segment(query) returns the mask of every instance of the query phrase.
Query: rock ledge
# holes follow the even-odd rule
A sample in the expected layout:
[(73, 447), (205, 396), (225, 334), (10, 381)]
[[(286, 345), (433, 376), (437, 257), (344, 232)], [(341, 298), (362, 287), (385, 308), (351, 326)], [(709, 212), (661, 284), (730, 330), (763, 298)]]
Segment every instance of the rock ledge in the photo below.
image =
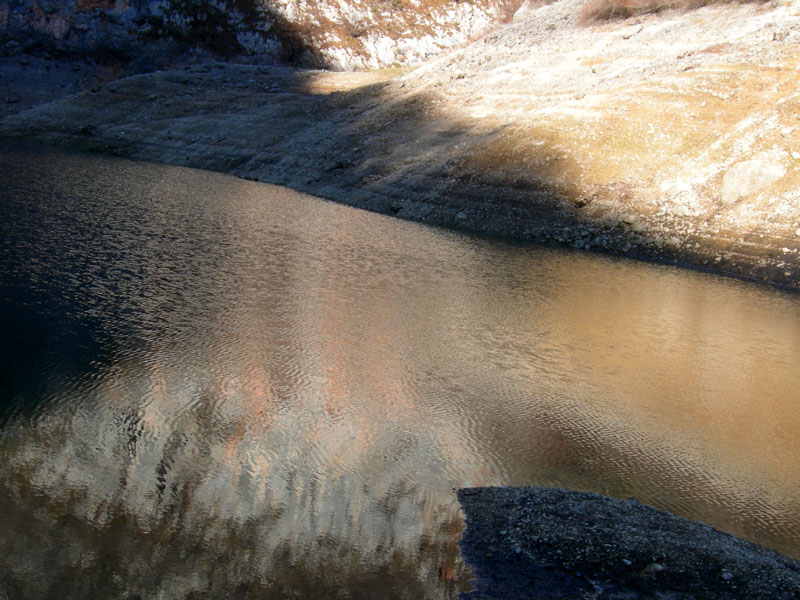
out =
[(462, 551), (476, 577), (476, 591), (465, 595), (470, 600), (484, 600), (504, 598), (633, 600), (656, 598), (664, 600), (714, 599), (785, 600), (800, 598), (800, 564), (777, 553), (700, 523), (678, 517), (631, 500), (624, 501), (592, 494), (559, 489), (533, 487), (466, 488), (458, 491), (458, 497), (466, 516), (467, 529), (461, 542)]

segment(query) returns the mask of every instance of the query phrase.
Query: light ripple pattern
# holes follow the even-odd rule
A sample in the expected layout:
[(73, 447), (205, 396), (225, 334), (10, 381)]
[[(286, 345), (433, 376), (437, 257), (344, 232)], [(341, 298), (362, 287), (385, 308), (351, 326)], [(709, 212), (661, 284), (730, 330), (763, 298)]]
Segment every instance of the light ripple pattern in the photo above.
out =
[(798, 557), (800, 543), (800, 298), (775, 290), (661, 266), (480, 240), (354, 210), (283, 189), (205, 172), (15, 145), (0, 150), (3, 212), (0, 230), (0, 494), (0, 598), (158, 597), (173, 598), (455, 598), (469, 587), (469, 575), (457, 548), (463, 524), (453, 489), (461, 486), (538, 484), (593, 491), (656, 505), (711, 524)]

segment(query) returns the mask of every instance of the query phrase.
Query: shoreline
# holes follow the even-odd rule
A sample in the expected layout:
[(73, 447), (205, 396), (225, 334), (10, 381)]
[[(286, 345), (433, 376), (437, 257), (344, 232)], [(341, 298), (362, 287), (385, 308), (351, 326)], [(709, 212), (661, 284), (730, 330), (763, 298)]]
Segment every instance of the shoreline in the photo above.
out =
[[(794, 293), (800, 291), (800, 260), (797, 272), (786, 273), (784, 265), (756, 264), (743, 261), (730, 267), (730, 253), (725, 262), (712, 260), (720, 257), (719, 249), (713, 246), (681, 251), (664, 246), (662, 242), (643, 239), (633, 228), (615, 227), (608, 229), (559, 215), (529, 215), (527, 220), (520, 219), (519, 213), (509, 216), (503, 207), (496, 213), (486, 214), (492, 208), (480, 207), (471, 214), (465, 213), (457, 203), (468, 197), (476, 205), (480, 203), (480, 194), (440, 197), (440, 202), (404, 197), (401, 191), (372, 192), (369, 198), (357, 193), (351, 196), (347, 190), (339, 189), (334, 182), (328, 182), (321, 188), (311, 182), (291, 181), (278, 177), (251, 176), (239, 173), (237, 169), (222, 169), (217, 166), (161, 155), (157, 150), (87, 139), (81, 136), (36, 134), (30, 135), (9, 135), (0, 125), (0, 138), (68, 150), (210, 171), (233, 176), (245, 180), (284, 187), (325, 200), (384, 215), (464, 234), (514, 244), (530, 244), (629, 259), (690, 270), (718, 277), (723, 277)], [(753, 245), (751, 260), (764, 260), (757, 250), (763, 249), (765, 256), (775, 251), (775, 245)], [(592, 246), (590, 239), (598, 233), (604, 236), (602, 246)]]
[[(482, 236), (591, 251), (678, 266), (799, 291), (800, 287), (800, 127), (792, 124), (794, 102), (800, 102), (800, 69), (794, 64), (798, 42), (789, 34), (763, 40), (773, 29), (800, 24), (789, 4), (773, 7), (713, 6), (688, 13), (668, 13), (589, 27), (577, 26), (574, 16), (582, 0), (563, 0), (554, 4), (521, 9), (514, 22), (465, 47), (416, 67), (358, 72), (334, 72), (216, 62), (125, 77), (0, 118), (0, 135), (130, 158), (210, 170), (285, 187), (358, 208)], [(654, 62), (649, 53), (653, 43), (668, 44), (669, 52)], [(39, 63), (40, 86), (47, 87), (47, 71)], [(750, 85), (734, 80), (747, 68)], [(765, 66), (753, 67), (754, 56)]]

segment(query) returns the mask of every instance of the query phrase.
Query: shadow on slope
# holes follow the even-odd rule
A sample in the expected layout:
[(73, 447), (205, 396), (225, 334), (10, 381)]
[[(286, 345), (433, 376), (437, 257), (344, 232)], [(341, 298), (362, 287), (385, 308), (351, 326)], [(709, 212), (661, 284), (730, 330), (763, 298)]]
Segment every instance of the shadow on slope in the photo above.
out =
[(797, 270), (782, 248), (796, 248), (798, 240), (736, 231), (709, 232), (702, 222), (662, 222), (643, 207), (630, 183), (616, 180), (598, 187), (583, 182), (578, 158), (556, 129), (547, 125), (523, 128), (509, 119), (480, 118), (454, 113), (447, 103), (446, 81), (439, 75), (425, 86), (398, 78), (397, 71), (362, 73), (332, 73), (218, 63), (124, 79), (87, 94), (36, 109), (4, 123), (7, 133), (133, 157), (226, 172), (245, 178), (277, 184), (385, 214), (484, 235), (565, 246), (685, 265), (797, 287)]

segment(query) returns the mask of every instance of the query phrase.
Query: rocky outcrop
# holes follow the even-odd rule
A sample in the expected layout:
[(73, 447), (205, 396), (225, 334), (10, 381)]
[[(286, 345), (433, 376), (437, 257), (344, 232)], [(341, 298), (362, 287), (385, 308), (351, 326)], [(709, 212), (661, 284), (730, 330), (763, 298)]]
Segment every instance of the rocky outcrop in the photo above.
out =
[(4, 0), (0, 5), (0, 52), (7, 55), (29, 52), (67, 53), (93, 57), (98, 60), (132, 62), (139, 71), (165, 66), (187, 52), (268, 63), (288, 62), (342, 70), (375, 68), (420, 61), (473, 39), (498, 22), (510, 18), (521, 0), (477, 0), (466, 2), (439, 0), (325, 0), (310, 2), (303, 0)]
[(642, 600), (653, 598), (676, 600), (758, 600), (792, 600), (800, 595), (800, 565), (793, 560), (700, 523), (678, 517), (631, 500), (619, 500), (581, 492), (535, 487), (517, 488), (473, 488), (459, 490), (458, 496), (466, 516), (467, 529), (461, 541), (462, 550), (476, 577), (475, 592), (462, 596), (470, 600), (489, 600), (505, 598), (538, 598), (552, 600), (583, 598), (602, 598), (608, 600)]

